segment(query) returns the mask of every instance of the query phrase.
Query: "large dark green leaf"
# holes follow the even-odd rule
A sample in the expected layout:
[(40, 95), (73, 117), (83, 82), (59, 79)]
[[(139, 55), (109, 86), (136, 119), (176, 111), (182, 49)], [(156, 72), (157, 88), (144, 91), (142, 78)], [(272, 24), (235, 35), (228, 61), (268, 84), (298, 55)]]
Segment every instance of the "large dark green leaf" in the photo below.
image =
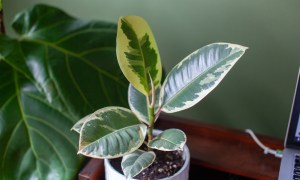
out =
[(19, 14), (14, 20), (13, 27), (20, 36), (18, 41), (2, 35), (0, 39), (0, 146), (0, 179), (72, 179), (78, 171), (82, 159), (77, 154), (78, 144), (78, 134), (70, 131), (75, 122), (85, 115), (107, 105), (126, 105), (126, 94), (128, 85), (119, 69), (115, 55), (116, 25), (102, 22), (77, 20), (54, 8), (42, 5), (38, 5)]

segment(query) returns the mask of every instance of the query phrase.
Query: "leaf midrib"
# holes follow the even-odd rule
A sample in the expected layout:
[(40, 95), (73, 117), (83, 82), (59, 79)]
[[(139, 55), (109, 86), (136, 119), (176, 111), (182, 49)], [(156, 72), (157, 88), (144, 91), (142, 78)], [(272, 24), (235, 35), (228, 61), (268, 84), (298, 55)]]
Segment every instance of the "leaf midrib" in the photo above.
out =
[[(38, 159), (38, 156), (36, 151), (33, 145), (33, 141), (32, 139), (29, 131), (30, 127), (27, 121), (22, 104), (21, 98), (21, 94), (19, 90), (20, 89), (19, 85), (18, 76), (17, 72), (15, 70), (13, 71), (15, 86), (17, 99), (20, 112), (21, 116), (21, 119), (24, 123), (27, 134), (27, 135), (29, 138), (29, 146), (30, 146), (35, 157), (35, 159)], [(42, 174), (36, 161), (37, 172), (38, 171), (40, 178)]]
[[(145, 80), (146, 82), (147, 94), (148, 96), (149, 90), (149, 84), (147, 76), (146, 62), (144, 61), (146, 61), (145, 58), (144, 53), (142, 49), (141, 41), (138, 37), (137, 35), (138, 40), (139, 50), (140, 50), (143, 61), (144, 75)], [(150, 73), (149, 76), (151, 76)]]

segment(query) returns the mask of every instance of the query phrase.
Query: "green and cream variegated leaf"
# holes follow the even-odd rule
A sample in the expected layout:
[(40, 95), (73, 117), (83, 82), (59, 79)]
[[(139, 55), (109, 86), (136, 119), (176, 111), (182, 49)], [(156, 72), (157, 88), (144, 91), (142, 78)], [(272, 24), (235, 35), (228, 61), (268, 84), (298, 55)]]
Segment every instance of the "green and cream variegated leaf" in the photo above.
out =
[(164, 131), (157, 136), (148, 143), (148, 147), (159, 150), (166, 151), (183, 150), (183, 148), (186, 142), (186, 136), (184, 132), (178, 129), (169, 129)]
[(154, 161), (156, 157), (155, 153), (151, 151), (146, 152), (141, 150), (137, 150), (132, 153), (124, 156), (122, 160), (121, 166), (124, 173), (127, 179), (130, 179), (137, 175), (142, 171), (151, 165)]
[(160, 85), (162, 73), (162, 67), (159, 53), (154, 37), (150, 28), (145, 20), (140, 17), (136, 16), (126, 16), (120, 18), (118, 23), (117, 40), (117, 57), (120, 67), (128, 81), (138, 90), (144, 94), (148, 96), (151, 91), (151, 85), (149, 75), (150, 75), (156, 88)]
[(239, 45), (226, 43), (214, 43), (201, 48), (191, 54), (184, 59), (171, 70), (162, 86), (162, 91), (160, 95), (160, 103), (163, 112), (170, 113), (177, 112), (191, 107), (200, 101), (216, 87), (244, 53), (247, 48)]
[(88, 116), (82, 127), (80, 132), (79, 153), (89, 157), (100, 158), (113, 158), (122, 156), (132, 152), (139, 148), (142, 144), (145, 138), (147, 127), (139, 121), (133, 113), (129, 110), (125, 108), (119, 107), (107, 107), (99, 110)]
[(77, 131), (75, 132), (80, 133), (82, 127), (84, 123), (85, 122), (89, 119), (91, 118), (89, 116), (91, 115), (88, 115), (78, 121), (71, 129), (72, 130)]
[[(140, 120), (148, 125), (149, 125), (149, 109), (147, 99), (147, 97), (136, 89), (130, 84), (129, 86), (128, 93), (128, 101), (130, 108), (132, 111), (138, 118)], [(154, 109), (155, 113), (157, 112), (159, 104), (159, 95), (161, 88), (159, 85), (155, 92), (155, 102)], [(152, 96), (151, 94), (149, 99), (151, 100)]]

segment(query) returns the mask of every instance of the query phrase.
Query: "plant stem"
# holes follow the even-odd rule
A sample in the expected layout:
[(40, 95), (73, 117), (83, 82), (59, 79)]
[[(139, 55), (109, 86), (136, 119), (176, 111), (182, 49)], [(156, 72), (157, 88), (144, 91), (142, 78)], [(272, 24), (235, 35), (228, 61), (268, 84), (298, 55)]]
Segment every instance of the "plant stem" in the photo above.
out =
[(4, 26), (3, 13), (3, 8), (0, 12), (0, 34), (4, 34), (5, 32)]
[(152, 140), (153, 138), (153, 132), (155, 116), (154, 108), (155, 104), (155, 89), (154, 84), (150, 75), (149, 73), (149, 76), (151, 84), (151, 97), (152, 95), (151, 100), (149, 95), (148, 99), (148, 103), (149, 111), (148, 109), (149, 116), (149, 120), (148, 137), (148, 142)]
[(148, 136), (148, 142), (152, 140), (153, 139), (153, 135), (154, 121), (154, 106), (150, 107), (152, 106), (149, 106), (149, 121)]

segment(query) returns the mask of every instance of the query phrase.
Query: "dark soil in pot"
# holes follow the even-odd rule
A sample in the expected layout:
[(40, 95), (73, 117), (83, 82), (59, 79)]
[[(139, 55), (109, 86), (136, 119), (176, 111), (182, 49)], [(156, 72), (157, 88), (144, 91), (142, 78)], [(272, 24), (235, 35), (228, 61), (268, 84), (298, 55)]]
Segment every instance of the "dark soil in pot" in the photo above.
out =
[[(184, 161), (182, 158), (182, 151), (169, 151), (171, 152), (154, 150), (156, 154), (156, 158), (153, 164), (139, 174), (135, 177), (133, 178), (144, 180), (153, 180), (165, 178), (171, 176), (180, 170), (184, 163)], [(111, 165), (118, 171), (122, 174), (121, 164), (122, 158), (118, 158), (110, 160)]]

